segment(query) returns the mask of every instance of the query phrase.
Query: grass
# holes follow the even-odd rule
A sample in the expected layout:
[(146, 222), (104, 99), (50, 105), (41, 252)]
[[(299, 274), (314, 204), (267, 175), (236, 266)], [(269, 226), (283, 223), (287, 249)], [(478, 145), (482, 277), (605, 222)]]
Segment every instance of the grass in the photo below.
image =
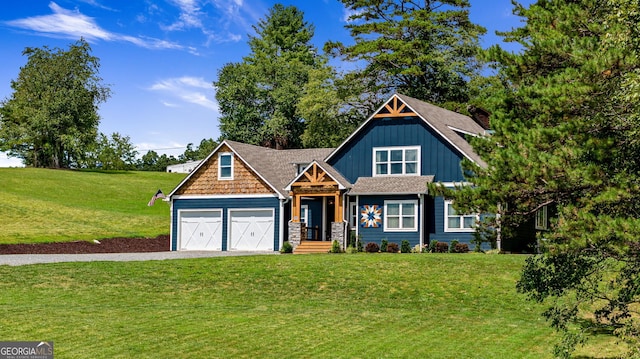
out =
[(54, 170), (27, 168), (1, 168), (0, 173), (0, 229), (0, 243), (31, 243), (97, 239), (115, 237), (151, 237), (169, 233), (169, 204), (158, 201), (155, 206), (149, 208), (146, 204), (159, 188), (167, 194), (184, 178), (184, 174), (152, 172), (105, 172)]
[(354, 358), (389, 358), (408, 357), (443, 358), (549, 358), (554, 335), (539, 315), (541, 308), (515, 293), (514, 285), (524, 260), (523, 256), (420, 254), (389, 255), (385, 254), (324, 255), (234, 257), (144, 262), (63, 263), (17, 267), (0, 266), (0, 338), (8, 341), (31, 340), (54, 340), (56, 358), (127, 358), (131, 357), (214, 358), (297, 358), (301, 357)]

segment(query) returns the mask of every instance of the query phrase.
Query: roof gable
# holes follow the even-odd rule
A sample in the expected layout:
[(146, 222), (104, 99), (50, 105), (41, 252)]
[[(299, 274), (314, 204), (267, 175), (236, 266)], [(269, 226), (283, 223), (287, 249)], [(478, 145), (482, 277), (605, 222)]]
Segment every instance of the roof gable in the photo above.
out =
[(310, 184), (326, 182), (328, 176), (330, 180), (336, 183), (339, 189), (346, 189), (351, 187), (350, 183), (338, 172), (324, 161), (315, 160), (289, 182), (285, 188), (288, 192), (293, 184), (303, 182), (309, 182)]
[(454, 148), (462, 155), (477, 164), (484, 167), (486, 164), (475, 152), (470, 144), (459, 134), (468, 134), (478, 136), (484, 134), (485, 130), (470, 117), (400, 94), (395, 94), (389, 99), (378, 110), (365, 121), (339, 146), (324, 160), (328, 162), (338, 153), (344, 149), (361, 131), (373, 121), (384, 118), (397, 117), (418, 117), (432, 129), (442, 140), (450, 145)]
[(317, 159), (320, 160), (328, 155), (333, 149), (329, 148), (309, 149), (278, 150), (229, 140), (225, 140), (209, 154), (205, 160), (197, 167), (171, 192), (169, 196), (174, 195), (195, 176), (205, 169), (206, 164), (212, 162), (211, 157), (223, 150), (233, 152), (235, 157), (241, 161), (244, 165), (262, 181), (276, 194), (283, 199), (289, 197), (285, 188), (289, 183), (297, 174), (297, 165), (310, 163)]

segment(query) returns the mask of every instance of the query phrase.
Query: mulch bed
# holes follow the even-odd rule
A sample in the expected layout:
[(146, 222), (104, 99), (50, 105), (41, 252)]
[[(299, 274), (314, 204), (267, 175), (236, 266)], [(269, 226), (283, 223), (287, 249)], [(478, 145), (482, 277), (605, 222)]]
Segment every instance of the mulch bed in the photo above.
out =
[(72, 254), (95, 253), (122, 253), (145, 252), (158, 252), (169, 251), (170, 247), (169, 235), (162, 235), (155, 238), (113, 238), (98, 240), (99, 243), (92, 241), (81, 241), (48, 243), (26, 244), (0, 244), (0, 254)]

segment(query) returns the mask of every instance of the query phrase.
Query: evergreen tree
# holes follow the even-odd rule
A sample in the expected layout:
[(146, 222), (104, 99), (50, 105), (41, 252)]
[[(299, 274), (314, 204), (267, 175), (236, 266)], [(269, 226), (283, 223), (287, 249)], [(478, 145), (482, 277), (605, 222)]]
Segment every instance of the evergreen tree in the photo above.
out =
[(365, 69), (349, 74), (350, 78), (360, 81), (366, 79), (369, 92), (379, 97), (387, 97), (390, 92), (397, 91), (416, 98), (457, 110), (465, 109), (463, 105), (469, 100), (467, 85), (468, 80), (478, 75), (480, 68), (477, 57), (480, 50), (479, 37), (487, 31), (480, 26), (472, 23), (469, 19), (469, 1), (463, 0), (419, 1), (403, 0), (341, 0), (351, 13), (350, 21), (347, 25), (355, 44), (349, 46), (336, 42), (330, 42), (325, 45), (325, 49), (348, 60), (363, 61), (366, 65)]
[(554, 353), (561, 357), (569, 357), (574, 347), (594, 332), (610, 332), (628, 342), (636, 358), (640, 345), (640, 319), (637, 310), (640, 299), (640, 168), (640, 142), (636, 133), (639, 127), (640, 65), (637, 27), (640, 11), (638, 0), (539, 0), (528, 8), (515, 4), (514, 13), (527, 21), (523, 27), (504, 34), (505, 39), (522, 44), (523, 52), (514, 54), (493, 46), (489, 52), (503, 85), (490, 101), (492, 135), (473, 139), (475, 149), (488, 164), (485, 168), (465, 162), (466, 172), (474, 186), (443, 192), (453, 198), (459, 210), (468, 213), (480, 211), (500, 214), (491, 225), (500, 225), (504, 241), (514, 240), (515, 228), (547, 205), (557, 208), (558, 216), (541, 238), (540, 254), (528, 259), (518, 285), (519, 290), (529, 295), (531, 299), (547, 303), (550, 308), (543, 314), (564, 337)]
[(301, 148), (301, 136), (304, 130), (304, 122), (298, 110), (298, 103), (303, 94), (303, 89), (309, 78), (309, 71), (320, 66), (321, 60), (316, 48), (310, 42), (314, 33), (314, 27), (304, 21), (302, 12), (295, 7), (276, 4), (269, 12), (268, 16), (253, 27), (257, 34), (249, 38), (250, 55), (244, 58), (242, 62), (226, 64), (218, 73), (218, 79), (214, 84), (217, 89), (216, 97), (220, 106), (220, 131), (223, 138), (276, 148)]

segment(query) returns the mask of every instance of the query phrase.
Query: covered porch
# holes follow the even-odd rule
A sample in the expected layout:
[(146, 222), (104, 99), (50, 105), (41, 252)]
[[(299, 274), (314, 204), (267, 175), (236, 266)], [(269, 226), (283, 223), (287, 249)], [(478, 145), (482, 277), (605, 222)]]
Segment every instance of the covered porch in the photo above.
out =
[[(287, 188), (289, 192), (291, 207), (291, 220), (289, 221), (288, 240), (294, 248), (294, 252), (300, 252), (305, 248), (314, 248), (313, 252), (327, 252), (333, 241), (337, 240), (341, 248), (345, 247), (348, 234), (348, 224), (345, 220), (345, 193), (349, 186), (348, 182), (339, 174), (328, 165), (315, 161), (306, 167)], [(314, 242), (325, 242), (325, 244), (311, 244)]]

